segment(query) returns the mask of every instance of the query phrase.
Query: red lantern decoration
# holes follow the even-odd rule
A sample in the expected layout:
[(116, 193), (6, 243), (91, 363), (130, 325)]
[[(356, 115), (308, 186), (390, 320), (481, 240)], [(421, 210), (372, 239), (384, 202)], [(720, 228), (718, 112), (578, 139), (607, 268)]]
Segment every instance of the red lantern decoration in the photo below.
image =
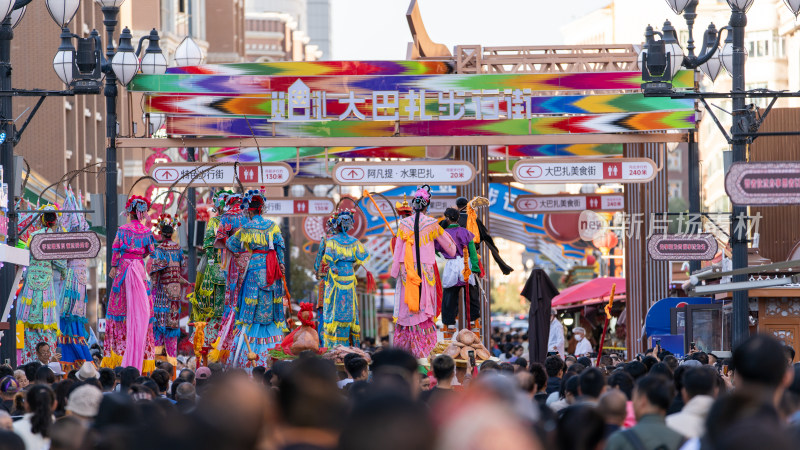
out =
[(618, 244), (618, 238), (615, 232), (609, 230), (604, 234), (596, 238), (592, 241), (595, 246), (603, 252), (607, 252)]

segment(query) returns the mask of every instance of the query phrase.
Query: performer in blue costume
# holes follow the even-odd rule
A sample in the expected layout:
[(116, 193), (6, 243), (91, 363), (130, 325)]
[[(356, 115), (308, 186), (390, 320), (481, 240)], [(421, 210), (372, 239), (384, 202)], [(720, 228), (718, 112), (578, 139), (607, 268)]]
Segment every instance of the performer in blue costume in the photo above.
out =
[(322, 326), (324, 322), (323, 316), (324, 308), (324, 299), (325, 287), (327, 283), (328, 265), (323, 260), (327, 240), (331, 238), (336, 232), (336, 215), (334, 212), (325, 222), (325, 234), (320, 242), (314, 265), (314, 270), (317, 280), (319, 280), (318, 293), (318, 300), (316, 306), (316, 315), (317, 327), (320, 337), (320, 345), (324, 347), (324, 340), (323, 336), (324, 332)]
[(265, 200), (263, 194), (257, 190), (251, 190), (246, 193), (242, 205), (249, 219), (236, 233), (227, 240), (227, 248), (234, 253), (246, 252), (250, 257), (238, 297), (236, 323), (239, 328), (235, 341), (236, 345), (233, 364), (243, 368), (248, 362), (248, 353), (255, 354), (254, 366), (267, 366), (269, 359), (269, 351), (280, 344), (287, 329), (285, 321), (284, 300), (285, 245), (280, 229), (276, 223), (262, 216)]
[(327, 240), (323, 260), (328, 266), (328, 272), (324, 297), (324, 345), (329, 348), (338, 345), (351, 345), (356, 347), (360, 346), (360, 327), (358, 317), (358, 299), (356, 295), (356, 270), (369, 259), (369, 255), (359, 240), (346, 234), (353, 226), (354, 221), (353, 212), (348, 210), (341, 210), (337, 216), (336, 221), (336, 233)]
[[(86, 342), (89, 336), (85, 326), (86, 322), (87, 294), (87, 259), (72, 259), (67, 261), (67, 269), (64, 278), (64, 288), (60, 304), (60, 322), (59, 351), (62, 356), (60, 361), (62, 368), (65, 372), (75, 369), (79, 369), (85, 361), (92, 361), (92, 357)], [(68, 213), (63, 216), (61, 221), (64, 228), (69, 232), (82, 232), (90, 229), (83, 213)], [(82, 202), (70, 188), (67, 193), (64, 205), (65, 210), (83, 210)]]

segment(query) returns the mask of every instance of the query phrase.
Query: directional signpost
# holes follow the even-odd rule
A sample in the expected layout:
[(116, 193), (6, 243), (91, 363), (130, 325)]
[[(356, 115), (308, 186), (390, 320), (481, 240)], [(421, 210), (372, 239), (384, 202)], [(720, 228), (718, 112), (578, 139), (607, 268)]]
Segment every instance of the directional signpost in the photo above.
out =
[(31, 253), (33, 257), (38, 260), (81, 259), (95, 258), (100, 250), (100, 241), (96, 233), (92, 232), (71, 232), (69, 233), (40, 233), (33, 236), (31, 242)]
[(264, 213), (268, 216), (324, 216), (329, 215), (334, 212), (335, 205), (332, 199), (324, 198), (286, 198), (284, 199), (266, 200), (264, 208)]
[(624, 194), (582, 194), (574, 195), (564, 194), (562, 195), (523, 195), (516, 198), (514, 205), (516, 211), (521, 214), (544, 213), (555, 213), (578, 212), (586, 210), (612, 212), (620, 211), (624, 210)]
[(464, 161), (440, 161), (398, 162), (340, 162), (334, 167), (333, 174), (334, 182), (339, 185), (371, 186), (404, 185), (411, 185), (416, 186), (424, 184), (435, 185), (439, 184), (456, 185), (466, 185), (472, 182), (476, 175), (476, 171), (473, 165)]
[(718, 245), (714, 236), (709, 233), (700, 233), (698, 234), (672, 235), (658, 234), (652, 236), (648, 239), (647, 244), (648, 252), (651, 258), (655, 260), (678, 261), (703, 261), (710, 260), (714, 258), (718, 249)]
[[(444, 213), (445, 209), (451, 207), (455, 208), (456, 201), (457, 197), (433, 197), (429, 206), (427, 214), (432, 215), (440, 215)], [(394, 215), (394, 211), (393, 207), (398, 203), (403, 203), (403, 197), (389, 197), (388, 200), (375, 195), (374, 199), (383, 214), (388, 217)], [(368, 202), (366, 206), (368, 212), (372, 215), (377, 216), (378, 214), (378, 210), (372, 202)]]
[(777, 205), (800, 204), (800, 162), (752, 162), (748, 163), (741, 162), (732, 164), (725, 180), (725, 189), (734, 205)]
[(293, 180), (293, 171), (287, 163), (246, 163), (242, 164), (222, 163), (213, 164), (205, 163), (168, 163), (166, 164), (154, 164), (149, 174), (158, 186), (186, 186), (191, 184), (197, 187), (226, 187), (238, 185), (237, 181), (246, 186), (286, 186)]
[(531, 184), (546, 183), (550, 184), (567, 183), (642, 183), (652, 180), (655, 176), (658, 170), (654, 161), (648, 158), (594, 158), (590, 159), (576, 158), (537, 158), (520, 160), (513, 168), (513, 176), (517, 182)]

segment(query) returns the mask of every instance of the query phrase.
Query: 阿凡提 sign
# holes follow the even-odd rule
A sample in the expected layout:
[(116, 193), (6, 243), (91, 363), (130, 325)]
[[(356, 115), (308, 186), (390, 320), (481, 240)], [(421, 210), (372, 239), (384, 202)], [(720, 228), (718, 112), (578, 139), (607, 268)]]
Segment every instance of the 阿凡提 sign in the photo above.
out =
[(333, 170), (333, 178), (335, 183), (339, 185), (374, 186), (409, 185), (416, 186), (427, 184), (467, 185), (476, 177), (476, 170), (471, 163), (464, 161), (436, 161), (410, 162), (388, 161), (386, 162), (343, 162), (337, 163)]

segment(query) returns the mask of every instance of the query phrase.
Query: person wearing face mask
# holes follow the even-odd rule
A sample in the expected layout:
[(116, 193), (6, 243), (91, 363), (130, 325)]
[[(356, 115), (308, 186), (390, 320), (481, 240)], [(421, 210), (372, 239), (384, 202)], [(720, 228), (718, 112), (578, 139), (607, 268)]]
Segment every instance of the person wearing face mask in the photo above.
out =
[(586, 330), (582, 327), (577, 327), (573, 329), (573, 333), (574, 337), (577, 342), (576, 348), (574, 354), (577, 356), (584, 356), (592, 353), (593, 351), (592, 345), (586, 337)]
[[(58, 323), (59, 317), (57, 305), (62, 293), (56, 290), (54, 273), (59, 273), (59, 280), (66, 271), (66, 262), (62, 260), (38, 260), (31, 257), (30, 265), (25, 274), (25, 284), (17, 300), (17, 320), (23, 323), (25, 332), (24, 345), (21, 364), (25, 364), (37, 360), (36, 346), (40, 343), (45, 343), (52, 349), (56, 349), (58, 342)], [(29, 248), (33, 236), (44, 233), (54, 233), (63, 231), (58, 222), (57, 212), (58, 208), (54, 205), (49, 204), (39, 208), (42, 212), (40, 217), (42, 228), (32, 233), (28, 243)]]

